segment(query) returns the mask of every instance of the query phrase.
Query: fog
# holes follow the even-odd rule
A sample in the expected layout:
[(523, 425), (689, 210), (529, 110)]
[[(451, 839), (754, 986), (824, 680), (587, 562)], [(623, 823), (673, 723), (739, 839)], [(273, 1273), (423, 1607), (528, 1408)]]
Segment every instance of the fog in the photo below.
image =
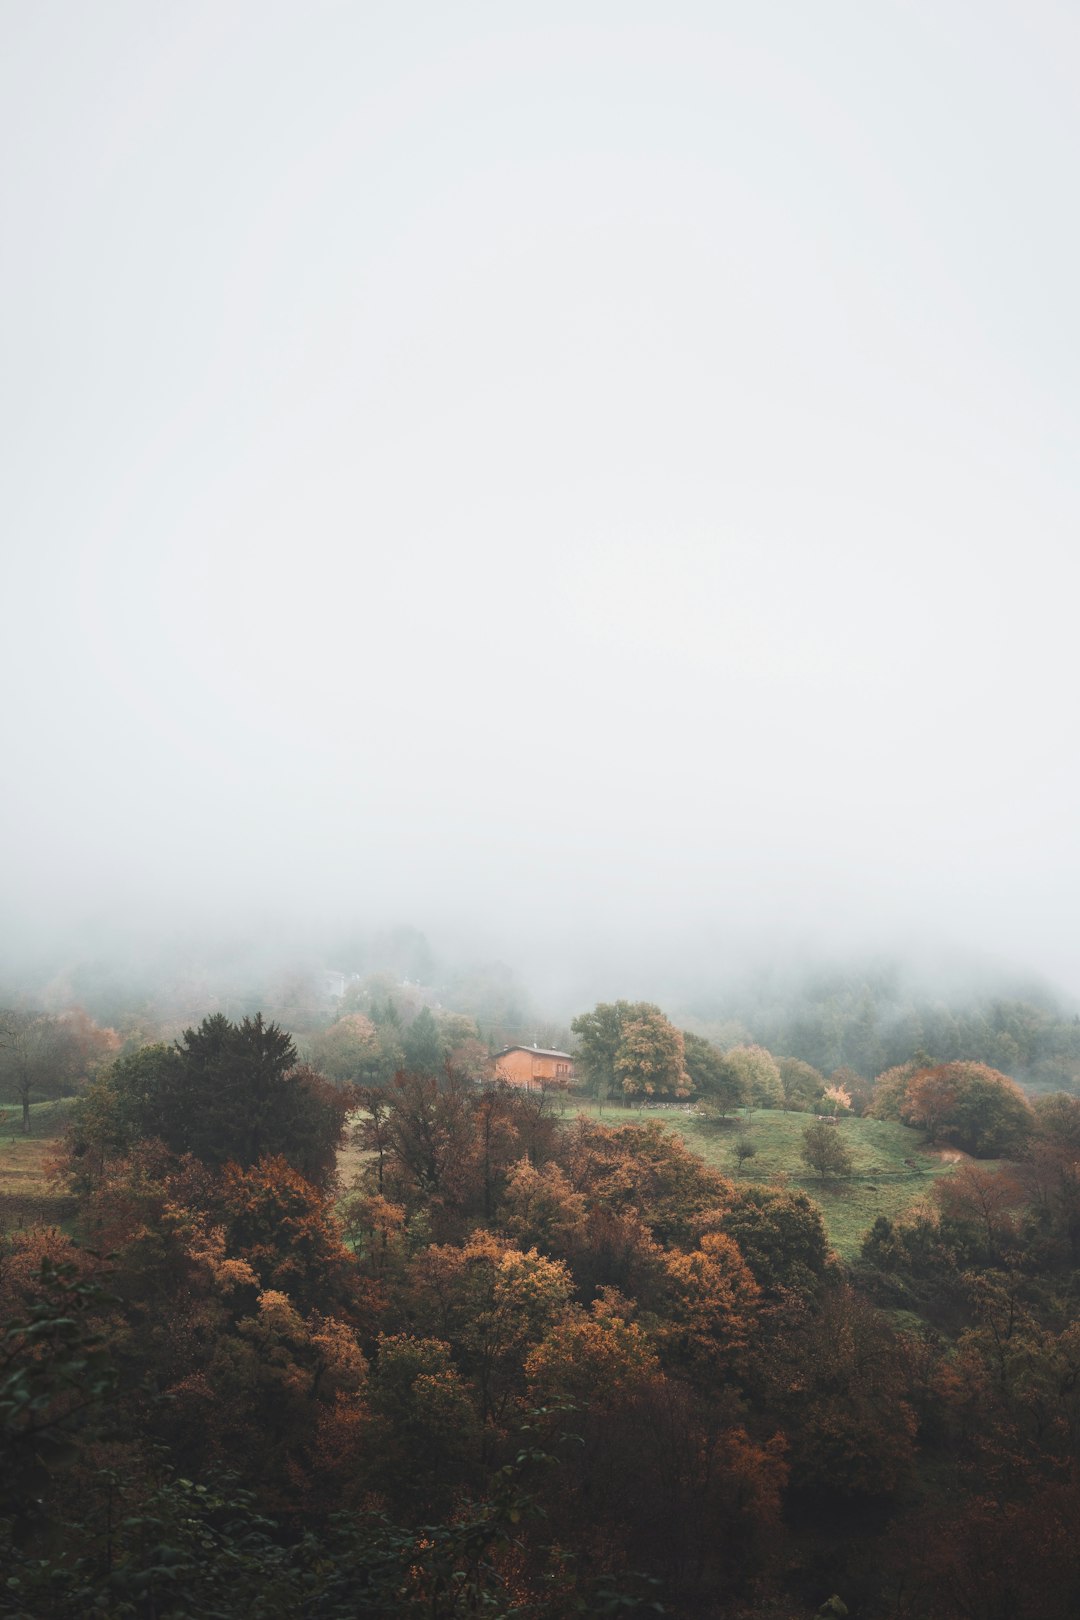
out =
[(447, 956), (502, 958), (563, 1006), (586, 994), (646, 994), (764, 961), (894, 951), (926, 964), (965, 959), (1040, 977), (1080, 996), (1076, 623), (1078, 491), (1080, 18), (1049, 0), (909, 3), (437, 5), (14, 2), (0, 12), (4, 613), (1, 824), (4, 968), (125, 952), (132, 960), (198, 940), (321, 957), (402, 922), (423, 929)]

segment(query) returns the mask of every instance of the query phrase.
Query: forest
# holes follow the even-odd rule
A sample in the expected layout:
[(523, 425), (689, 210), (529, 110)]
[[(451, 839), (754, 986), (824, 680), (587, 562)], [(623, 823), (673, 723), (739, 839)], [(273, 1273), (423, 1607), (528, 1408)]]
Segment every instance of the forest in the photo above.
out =
[[(169, 1039), (147, 1039), (146, 1016), (121, 1032), (74, 1011), (5, 1013), (0, 1058), (12, 1148), (47, 1115), (59, 1220), (9, 1218), (0, 1249), (1, 1614), (63, 1620), (493, 1616), (545, 1620), (576, 1614), (930, 1620), (1062, 1620), (1080, 1607), (1080, 1329), (1080, 1097), (1022, 1084), (989, 1063), (975, 1015), (951, 1018), (960, 1045), (917, 1046), (878, 1073), (741, 1038), (726, 1043), (675, 1023), (653, 1002), (600, 1002), (563, 1031), (577, 1062), (574, 1085), (514, 1086), (492, 1077), (492, 1030), (376, 976), (300, 1033), (263, 1016), (211, 1013)], [(1013, 1022), (1069, 1056), (1071, 1021), (1034, 1008)], [(855, 1242), (837, 1246), (837, 1214), (853, 1189), (872, 1201)], [(907, 1155), (860, 1168), (887, 1132)], [(782, 1130), (792, 1151), (779, 1170), (768, 1152)], [(1045, 1060), (1033, 1036), (1024, 1064)]]

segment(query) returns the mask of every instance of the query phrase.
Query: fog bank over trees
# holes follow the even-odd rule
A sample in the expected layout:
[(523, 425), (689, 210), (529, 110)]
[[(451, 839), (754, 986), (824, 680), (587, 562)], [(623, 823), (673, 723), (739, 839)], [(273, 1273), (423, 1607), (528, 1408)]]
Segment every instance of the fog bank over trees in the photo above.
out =
[(4, 582), (0, 932), (7, 973), (37, 981), (80, 961), (225, 960), (228, 954), (335, 966), (347, 941), (411, 920), (455, 960), (505, 960), (543, 1004), (569, 1010), (595, 996), (703, 995), (756, 962), (986, 956), (1080, 994), (1080, 783), (1074, 718), (1080, 241), (1070, 197), (1079, 135), (1076, 26), (1061, 8), (830, 4), (672, 5), (551, 5), (526, 18), (486, 4), (407, 8), (191, 3), (167, 10), (122, 0), (106, 8), (13, 6), (0, 21), (0, 197), (10, 245), (0, 273), (8, 324), (2, 382)]
[(396, 1032), (384, 1055), (387, 1075), (409, 1061), (410, 1031), (421, 1014), (438, 1019), (443, 1053), (468, 1064), (464, 1042), (480, 1039), (474, 1057), (507, 1042), (576, 1047), (570, 1028), (592, 1002), (645, 1003), (670, 1015), (688, 1038), (722, 1051), (752, 1042), (812, 1067), (820, 1075), (853, 1074), (867, 1080), (910, 1059), (988, 1063), (1037, 1090), (1080, 1090), (1080, 1003), (1045, 978), (975, 953), (825, 953), (775, 947), (724, 953), (707, 940), (684, 939), (677, 950), (585, 950), (580, 940), (562, 953), (540, 940), (514, 955), (498, 956), (492, 940), (429, 936), (411, 925), (385, 929), (315, 932), (288, 951), (272, 937), (112, 941), (110, 950), (69, 948), (67, 955), (22, 957), (0, 977), (0, 1006), (10, 1007), (12, 1027), (42, 1011), (54, 1018), (95, 1017), (130, 1048), (147, 1040), (172, 1039), (210, 1013), (235, 1018), (263, 1013), (294, 1033), (305, 1055), (334, 1075), (354, 1020), (370, 1034), (370, 1018)]

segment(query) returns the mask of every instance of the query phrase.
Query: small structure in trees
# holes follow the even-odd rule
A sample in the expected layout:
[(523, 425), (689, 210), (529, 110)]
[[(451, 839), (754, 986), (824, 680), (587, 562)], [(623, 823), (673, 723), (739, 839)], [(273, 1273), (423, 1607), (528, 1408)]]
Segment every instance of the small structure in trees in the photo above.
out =
[(574, 1062), (571, 1054), (553, 1049), (542, 1049), (535, 1045), (529, 1046), (515, 1045), (506, 1047), (494, 1054), (495, 1078), (526, 1087), (541, 1087), (546, 1084), (557, 1083), (568, 1084), (574, 1077)]

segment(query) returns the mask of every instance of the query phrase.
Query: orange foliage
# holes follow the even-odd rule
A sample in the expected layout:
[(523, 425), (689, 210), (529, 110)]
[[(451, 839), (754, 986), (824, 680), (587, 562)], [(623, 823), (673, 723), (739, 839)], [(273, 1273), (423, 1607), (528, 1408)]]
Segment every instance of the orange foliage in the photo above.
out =
[(676, 1251), (666, 1257), (665, 1264), (669, 1281), (667, 1296), (661, 1316), (660, 1341), (671, 1359), (709, 1375), (738, 1367), (751, 1341), (760, 1291), (732, 1238), (721, 1232), (708, 1232), (701, 1238), (699, 1247), (689, 1254)]
[(629, 1303), (607, 1294), (595, 1301), (589, 1313), (575, 1313), (556, 1324), (527, 1357), (525, 1370), (530, 1400), (542, 1405), (571, 1402), (597, 1409), (609, 1408), (634, 1393), (659, 1373), (659, 1361), (646, 1333), (628, 1318)]
[(1019, 1178), (1008, 1170), (991, 1171), (972, 1163), (957, 1165), (952, 1174), (936, 1183), (934, 1192), (943, 1212), (955, 1221), (967, 1223), (975, 1227), (986, 1244), (992, 1247), (1003, 1239), (1015, 1234), (1017, 1212), (1026, 1201), (1026, 1191)]

